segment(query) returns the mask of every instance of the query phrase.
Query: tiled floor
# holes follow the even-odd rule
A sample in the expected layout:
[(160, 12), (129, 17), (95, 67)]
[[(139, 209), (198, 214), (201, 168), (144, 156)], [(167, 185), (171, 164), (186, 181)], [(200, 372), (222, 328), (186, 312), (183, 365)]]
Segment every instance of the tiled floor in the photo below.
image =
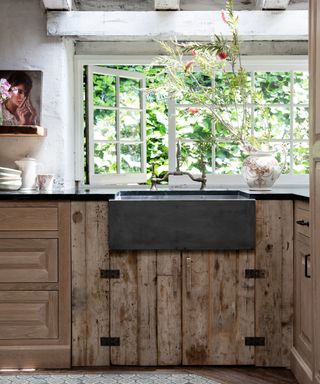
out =
[(212, 379), (205, 378), (195, 374), (179, 373), (156, 373), (119, 374), (105, 373), (103, 374), (63, 374), (45, 375), (41, 374), (31, 375), (24, 374), (18, 375), (0, 375), (0, 384), (79, 384), (133, 384), (137, 383), (142, 384), (220, 384)]

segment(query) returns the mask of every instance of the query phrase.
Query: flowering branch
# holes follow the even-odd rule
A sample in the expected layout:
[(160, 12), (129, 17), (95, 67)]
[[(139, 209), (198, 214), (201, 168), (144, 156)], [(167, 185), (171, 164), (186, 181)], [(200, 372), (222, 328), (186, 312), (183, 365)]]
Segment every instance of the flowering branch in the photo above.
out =
[[(162, 96), (166, 94), (179, 99), (184, 98), (193, 106), (188, 109), (191, 114), (197, 113), (201, 109), (208, 111), (216, 123), (220, 123), (227, 131), (229, 140), (240, 143), (243, 150), (250, 152), (257, 150), (257, 140), (251, 135), (251, 103), (262, 104), (262, 99), (257, 92), (253, 91), (246, 72), (241, 63), (240, 42), (238, 31), (238, 17), (233, 14), (233, 0), (226, 0), (226, 10), (221, 12), (221, 19), (223, 23), (227, 24), (231, 32), (231, 39), (227, 40), (221, 35), (216, 35), (208, 42), (194, 42), (180, 43), (176, 41), (169, 42), (159, 42), (166, 55), (158, 58), (152, 65), (163, 66), (163, 73), (167, 75), (164, 84), (156, 88), (157, 94), (161, 91)], [(186, 61), (185, 55), (191, 55)]]

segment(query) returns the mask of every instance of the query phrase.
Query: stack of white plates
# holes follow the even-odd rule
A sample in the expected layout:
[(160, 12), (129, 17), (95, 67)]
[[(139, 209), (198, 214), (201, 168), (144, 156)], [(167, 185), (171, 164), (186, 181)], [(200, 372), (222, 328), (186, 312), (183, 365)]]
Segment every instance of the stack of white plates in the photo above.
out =
[(21, 171), (19, 170), (8, 168), (0, 167), (0, 190), (18, 190), (21, 186), (22, 184)]

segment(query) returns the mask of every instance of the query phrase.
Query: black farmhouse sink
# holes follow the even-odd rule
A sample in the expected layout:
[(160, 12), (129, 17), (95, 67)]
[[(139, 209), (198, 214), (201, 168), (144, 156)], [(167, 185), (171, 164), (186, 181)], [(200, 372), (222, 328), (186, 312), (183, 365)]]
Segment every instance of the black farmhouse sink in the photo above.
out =
[(190, 250), (238, 250), (253, 249), (255, 245), (255, 200), (241, 196), (235, 191), (175, 191), (165, 192), (127, 191), (118, 193), (115, 199), (109, 201), (109, 242), (111, 250), (149, 250), (153, 249)]

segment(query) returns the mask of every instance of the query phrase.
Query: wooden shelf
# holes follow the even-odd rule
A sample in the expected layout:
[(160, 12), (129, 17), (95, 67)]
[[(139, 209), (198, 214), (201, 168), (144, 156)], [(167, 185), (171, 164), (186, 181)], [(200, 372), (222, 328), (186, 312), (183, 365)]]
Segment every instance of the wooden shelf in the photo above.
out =
[(22, 125), (20, 126), (0, 126), (0, 136), (15, 137), (45, 137), (47, 134), (47, 129), (43, 127), (34, 125)]

